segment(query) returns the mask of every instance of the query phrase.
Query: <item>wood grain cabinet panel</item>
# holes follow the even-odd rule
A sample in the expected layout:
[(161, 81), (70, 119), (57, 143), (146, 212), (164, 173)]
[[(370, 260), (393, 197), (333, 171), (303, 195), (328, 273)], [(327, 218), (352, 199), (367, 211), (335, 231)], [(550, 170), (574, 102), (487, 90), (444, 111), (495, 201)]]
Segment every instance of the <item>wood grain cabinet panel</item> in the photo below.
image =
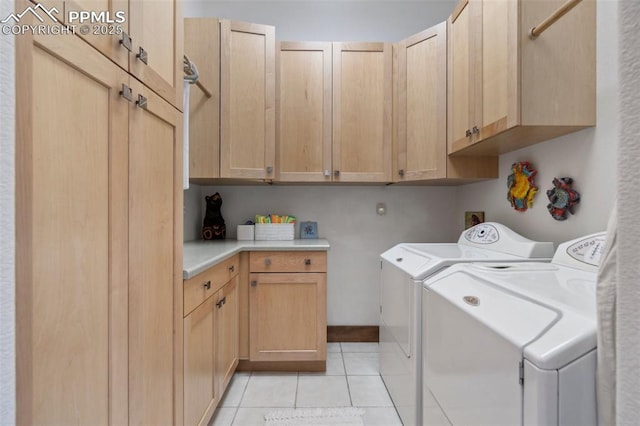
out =
[(175, 412), (174, 395), (179, 398), (182, 381), (181, 376), (174, 377), (174, 366), (182, 364), (182, 337), (180, 332), (182, 328), (182, 219), (182, 117), (181, 113), (139, 82), (132, 79), (131, 84), (134, 93), (146, 97), (146, 108), (133, 103), (129, 121), (129, 250), (130, 254), (129, 295), (129, 424), (170, 424), (182, 415)]
[(276, 147), (277, 159), (277, 181), (308, 182), (331, 182), (332, 123), (331, 116), (332, 82), (332, 43), (294, 42), (280, 42), (277, 59), (277, 143)]
[(18, 58), (17, 85), (16, 204), (16, 254), (17, 424), (122, 424), (127, 422), (127, 272), (128, 266), (127, 223), (128, 103), (118, 95), (121, 85), (130, 79), (125, 72), (77, 37), (60, 35), (30, 37), (25, 35), (16, 38)]
[(198, 84), (190, 86), (189, 121), (189, 179), (208, 179), (220, 177), (220, 27), (218, 18), (185, 18), (184, 23), (184, 33), (185, 54), (197, 65), (199, 74)]
[(220, 177), (227, 178), (273, 179), (275, 157), (275, 27), (225, 20), (220, 20), (221, 54), (221, 80)]
[(333, 43), (333, 150), (332, 157), (334, 181), (347, 182), (387, 182), (391, 180), (392, 112), (392, 48), (390, 43)]
[(217, 294), (216, 311), (216, 359), (215, 364), (216, 384), (219, 396), (223, 394), (229, 383), (238, 364), (239, 351), (239, 279), (237, 275), (227, 283)]
[(151, 1), (129, 0), (129, 24), (130, 32), (133, 43), (133, 50), (129, 56), (129, 71), (137, 78), (172, 105), (181, 110), (183, 101), (183, 25), (182, 2), (178, 0), (157, 0)]
[(250, 277), (250, 361), (311, 361), (326, 360), (326, 273), (252, 273)]
[(214, 337), (217, 324), (215, 320), (215, 298), (211, 297), (184, 318), (184, 425), (191, 425), (208, 424), (207, 414), (212, 414), (219, 401), (220, 394), (216, 385), (214, 369), (215, 357)]
[(450, 28), (449, 49), (449, 136), (449, 152), (459, 156), (493, 156), (595, 125), (595, 0), (585, 0), (535, 40), (529, 38), (528, 32), (564, 4), (562, 0), (541, 1), (531, 0), (504, 1), (488, 0), (461, 0), (449, 19)]
[[(472, 181), (498, 177), (498, 157), (448, 157), (447, 149), (447, 21), (400, 42), (397, 47), (396, 64), (397, 73), (396, 110), (396, 149), (395, 182), (466, 183)], [(468, 73), (460, 72), (465, 78), (455, 75), (452, 86), (455, 93), (453, 97), (456, 105), (468, 103), (467, 83)], [(455, 34), (459, 36), (457, 42), (463, 52), (468, 52), (464, 45), (468, 40), (463, 21), (457, 21), (459, 26)], [(461, 107), (453, 110), (452, 115), (454, 123), (468, 119), (470, 109)], [(468, 9), (464, 7), (457, 19), (464, 20)], [(466, 58), (457, 56), (453, 59), (464, 62)], [(461, 72), (468, 69), (462, 66)], [(462, 81), (458, 84), (456, 78)]]

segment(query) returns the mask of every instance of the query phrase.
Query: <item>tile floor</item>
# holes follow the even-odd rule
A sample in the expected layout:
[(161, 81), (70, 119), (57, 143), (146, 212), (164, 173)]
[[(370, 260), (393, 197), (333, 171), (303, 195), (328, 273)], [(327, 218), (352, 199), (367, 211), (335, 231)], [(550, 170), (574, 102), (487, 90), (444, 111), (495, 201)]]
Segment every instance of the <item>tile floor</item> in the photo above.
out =
[(279, 408), (354, 407), (359, 407), (365, 410), (364, 421), (365, 425), (391, 426), (402, 425), (378, 371), (379, 361), (377, 343), (329, 343), (327, 349), (327, 370), (322, 373), (236, 373), (233, 378), (210, 424), (214, 426), (264, 426), (264, 415)]

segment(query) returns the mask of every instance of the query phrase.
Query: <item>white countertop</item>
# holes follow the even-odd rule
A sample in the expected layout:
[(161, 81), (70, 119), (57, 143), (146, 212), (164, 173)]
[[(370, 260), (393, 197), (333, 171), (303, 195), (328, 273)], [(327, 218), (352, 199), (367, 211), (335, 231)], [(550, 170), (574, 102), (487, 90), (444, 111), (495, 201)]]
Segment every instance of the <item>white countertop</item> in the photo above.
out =
[(242, 251), (327, 251), (330, 247), (328, 240), (324, 239), (297, 239), (286, 241), (245, 241), (229, 240), (209, 241), (197, 240), (184, 242), (183, 249), (183, 279), (189, 279), (231, 256)]

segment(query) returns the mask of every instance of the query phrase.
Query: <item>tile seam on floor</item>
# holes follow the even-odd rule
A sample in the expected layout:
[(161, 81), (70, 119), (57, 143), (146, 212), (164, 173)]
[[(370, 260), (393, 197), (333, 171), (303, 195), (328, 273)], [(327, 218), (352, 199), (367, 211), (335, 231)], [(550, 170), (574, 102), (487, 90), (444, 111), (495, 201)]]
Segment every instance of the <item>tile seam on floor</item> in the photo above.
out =
[(347, 390), (348, 390), (350, 406), (354, 407), (353, 403), (350, 386), (347, 374), (346, 365), (344, 359), (343, 353), (341, 351), (341, 358), (345, 374), (344, 373), (345, 380), (347, 384)]

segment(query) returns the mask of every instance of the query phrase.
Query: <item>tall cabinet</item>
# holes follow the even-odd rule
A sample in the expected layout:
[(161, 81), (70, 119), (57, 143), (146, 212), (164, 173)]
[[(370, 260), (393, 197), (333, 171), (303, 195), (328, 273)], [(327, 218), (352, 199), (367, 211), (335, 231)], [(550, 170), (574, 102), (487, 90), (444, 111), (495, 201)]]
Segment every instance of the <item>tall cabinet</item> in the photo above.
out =
[(17, 424), (176, 424), (182, 420), (182, 279), (182, 191), (181, 187), (182, 113), (76, 35), (22, 35), (16, 38), (18, 58), (17, 72), (16, 215), (16, 251)]

